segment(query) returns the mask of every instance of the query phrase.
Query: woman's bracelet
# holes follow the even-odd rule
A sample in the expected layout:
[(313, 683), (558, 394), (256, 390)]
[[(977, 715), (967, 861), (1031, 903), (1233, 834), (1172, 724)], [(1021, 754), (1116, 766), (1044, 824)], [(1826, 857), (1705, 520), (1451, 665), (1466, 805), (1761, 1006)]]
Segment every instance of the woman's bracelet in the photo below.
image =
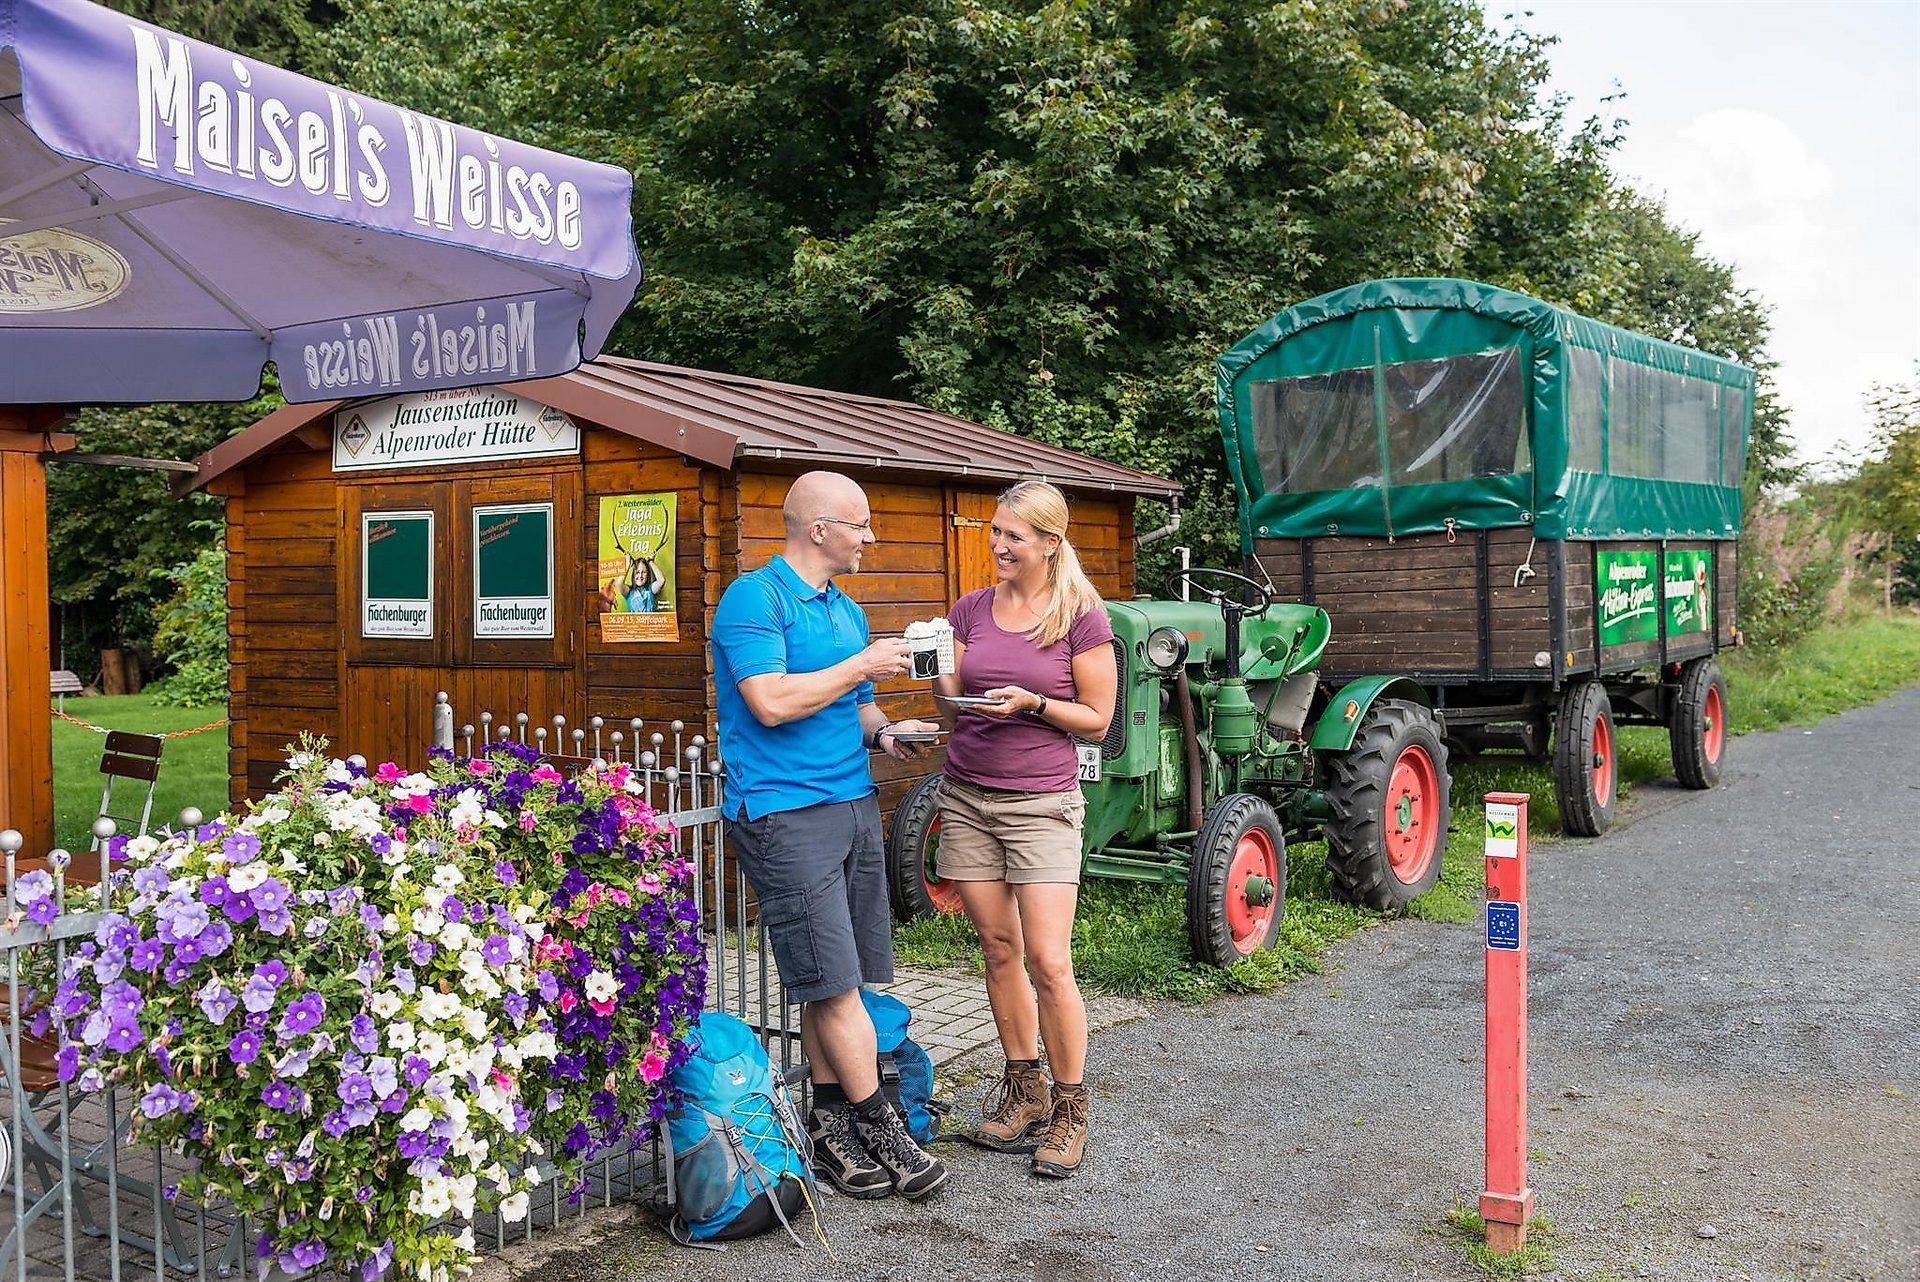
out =
[(1046, 711), (1050, 702), (1047, 697), (1036, 692), (1036, 696), (1040, 701), (1039, 705), (1033, 710), (1032, 715), (1040, 719), (1044, 719)]

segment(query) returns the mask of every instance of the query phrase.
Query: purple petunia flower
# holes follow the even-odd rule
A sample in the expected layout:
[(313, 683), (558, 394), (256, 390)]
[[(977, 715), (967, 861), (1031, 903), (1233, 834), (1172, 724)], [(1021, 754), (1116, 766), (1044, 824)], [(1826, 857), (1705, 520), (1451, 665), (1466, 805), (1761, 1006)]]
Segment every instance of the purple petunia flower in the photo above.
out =
[(259, 928), (263, 933), (276, 936), (282, 936), (291, 932), (293, 921), (291, 911), (285, 908), (273, 911), (263, 911), (258, 916)]
[(435, 946), (432, 941), (417, 936), (409, 937), (407, 947), (411, 958), (415, 964), (423, 966), (432, 960), (435, 952)]
[(367, 1073), (351, 1072), (344, 1075), (337, 1089), (337, 1093), (342, 1102), (348, 1105), (353, 1105), (367, 1102), (374, 1098), (374, 1090), (372, 1082)]
[(466, 912), (465, 904), (457, 897), (453, 895), (448, 895), (443, 902), (440, 911), (447, 922), (461, 922)]
[(311, 1032), (323, 1022), (325, 1011), (325, 1001), (318, 992), (309, 991), (292, 1001), (280, 1022), (280, 1030), (284, 1035), (294, 1036)]
[(228, 1050), (230, 1058), (237, 1064), (248, 1064), (257, 1059), (261, 1046), (261, 1040), (257, 1033), (250, 1030), (242, 1030), (230, 1040)]
[(317, 1240), (309, 1240), (296, 1244), (280, 1255), (280, 1268), (289, 1273), (301, 1273), (316, 1267), (324, 1261), (327, 1253), (323, 1244)]
[(384, 917), (380, 910), (372, 905), (363, 903), (359, 910), (359, 919), (364, 929), (371, 933), (381, 933), (384, 926)]
[(326, 1115), (321, 1124), (322, 1130), (329, 1136), (333, 1138), (339, 1138), (348, 1132), (352, 1127), (345, 1112), (337, 1109)]
[(370, 1083), (372, 1095), (384, 1098), (392, 1094), (399, 1089), (398, 1069), (393, 1058), (389, 1056), (377, 1056), (367, 1065), (367, 1075)]
[(222, 852), (232, 864), (244, 864), (254, 858), (260, 852), (261, 842), (257, 836), (246, 832), (232, 832), (222, 841)]
[(277, 990), (268, 979), (257, 973), (247, 981), (240, 995), (241, 1002), (250, 1013), (260, 1014), (270, 1011), (277, 998)]
[[(363, 1260), (361, 1264), (362, 1282), (378, 1282), (387, 1272), (391, 1265), (394, 1248), (390, 1237), (379, 1247), (373, 1249)], [(371, 1191), (370, 1186), (363, 1186), (370, 1197)]]
[(143, 972), (153, 972), (161, 966), (165, 958), (166, 949), (164, 943), (156, 938), (143, 938), (134, 943), (128, 952), (128, 963), (133, 969)]
[(431, 1064), (425, 1058), (418, 1056), (408, 1056), (405, 1061), (404, 1074), (409, 1085), (417, 1089), (428, 1080), (432, 1072)]
[(410, 1159), (421, 1157), (427, 1153), (430, 1143), (430, 1138), (426, 1132), (418, 1131), (406, 1131), (401, 1134), (396, 1143), (396, 1149), (401, 1156)]
[(504, 967), (512, 960), (511, 944), (506, 937), (498, 934), (491, 934), (483, 945), (481, 951), (483, 959), (490, 965), (496, 967)]
[(137, 895), (157, 898), (166, 894), (171, 884), (169, 876), (165, 869), (150, 864), (136, 870), (132, 878), (133, 887)]
[(512, 887), (518, 884), (519, 878), (518, 872), (511, 863), (505, 860), (496, 862), (494, 869), (497, 878), (507, 887)]
[(255, 907), (264, 915), (278, 912), (287, 906), (292, 896), (291, 888), (277, 877), (269, 877), (252, 891), (251, 899)]
[(406, 967), (397, 967), (392, 976), (392, 981), (396, 989), (406, 994), (411, 995), (415, 993), (417, 988), (417, 982), (413, 971)]
[(262, 1102), (274, 1110), (289, 1113), (297, 1113), (305, 1102), (305, 1093), (298, 1087), (276, 1078), (264, 1088), (260, 1097)]
[(142, 1043), (143, 1038), (139, 1025), (132, 1023), (116, 1023), (108, 1032), (103, 1043), (107, 1049), (123, 1054), (131, 1051)]
[(363, 1053), (371, 1054), (379, 1049), (380, 1041), (379, 1028), (371, 1016), (364, 1013), (355, 1016), (350, 1025), (349, 1037), (353, 1045)]

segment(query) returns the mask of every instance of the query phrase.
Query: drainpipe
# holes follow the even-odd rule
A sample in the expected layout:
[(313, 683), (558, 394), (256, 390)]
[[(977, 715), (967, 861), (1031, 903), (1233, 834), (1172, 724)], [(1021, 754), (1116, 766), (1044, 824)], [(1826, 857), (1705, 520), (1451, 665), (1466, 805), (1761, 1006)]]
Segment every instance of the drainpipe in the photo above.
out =
[(1136, 537), (1136, 549), (1143, 547), (1175, 533), (1180, 526), (1180, 515), (1177, 495), (1169, 495), (1170, 520), (1168, 524), (1160, 528)]

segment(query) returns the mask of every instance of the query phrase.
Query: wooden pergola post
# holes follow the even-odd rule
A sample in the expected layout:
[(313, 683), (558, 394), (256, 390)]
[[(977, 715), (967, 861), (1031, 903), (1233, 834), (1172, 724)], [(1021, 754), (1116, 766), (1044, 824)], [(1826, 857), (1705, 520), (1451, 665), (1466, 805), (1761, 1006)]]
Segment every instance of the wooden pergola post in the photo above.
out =
[(74, 448), (74, 436), (54, 430), (65, 417), (58, 407), (0, 406), (0, 828), (15, 828), (25, 836), (27, 854), (42, 854), (54, 844), (50, 695), (51, 667), (45, 461), (50, 455)]

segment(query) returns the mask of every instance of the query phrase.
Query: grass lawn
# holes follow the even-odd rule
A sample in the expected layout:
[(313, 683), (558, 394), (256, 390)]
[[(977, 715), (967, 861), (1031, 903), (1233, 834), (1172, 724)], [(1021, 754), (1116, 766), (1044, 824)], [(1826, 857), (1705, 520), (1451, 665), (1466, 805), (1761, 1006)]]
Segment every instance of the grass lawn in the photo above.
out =
[[(227, 732), (224, 726), (201, 733), (166, 740), (155, 788), (151, 827), (173, 823), (182, 809), (194, 805), (210, 816), (227, 807)], [(99, 772), (105, 736), (55, 717), (52, 728), (53, 762), (57, 842), (68, 849), (85, 849), (90, 842), (90, 828), (99, 807), (105, 778)], [(104, 729), (153, 734), (190, 729), (224, 717), (225, 707), (180, 708), (159, 706), (149, 694), (66, 699), (66, 714)], [(139, 794), (140, 781), (116, 780), (114, 810), (125, 813), (121, 800)]]
[[(1074, 941), (1075, 970), (1085, 985), (1124, 995), (1202, 1001), (1229, 991), (1264, 991), (1318, 968), (1326, 946), (1380, 919), (1379, 915), (1332, 898), (1322, 842), (1290, 846), (1287, 906), (1277, 947), (1226, 970), (1194, 962), (1188, 951), (1182, 887), (1156, 887), (1105, 880), (1084, 882)], [(1920, 679), (1920, 616), (1856, 616), (1815, 633), (1796, 645), (1762, 655), (1733, 650), (1721, 653), (1733, 733), (1809, 724), (1833, 713), (1876, 701)], [(1514, 755), (1492, 754), (1452, 763), (1454, 819), (1439, 886), (1412, 904), (1411, 916), (1463, 923), (1477, 918), (1484, 889), (1480, 810), (1484, 793), (1502, 791), (1530, 794), (1530, 836), (1535, 847), (1563, 840), (1551, 769)], [(983, 969), (978, 941), (963, 915), (909, 924), (896, 930), (896, 951), (901, 964)], [(1618, 790), (1627, 811), (1634, 785), (1673, 774), (1667, 731), (1657, 727), (1621, 727)]]

